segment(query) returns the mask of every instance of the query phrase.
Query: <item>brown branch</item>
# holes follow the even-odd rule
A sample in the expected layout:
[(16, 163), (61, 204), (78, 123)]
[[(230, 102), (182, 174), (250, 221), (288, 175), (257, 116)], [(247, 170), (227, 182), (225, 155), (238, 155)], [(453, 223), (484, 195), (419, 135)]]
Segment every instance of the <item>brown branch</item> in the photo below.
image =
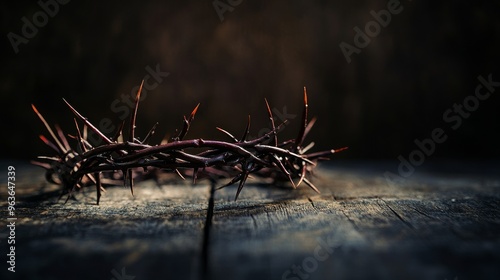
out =
[[(286, 125), (287, 120), (276, 126), (270, 105), (265, 98), (266, 107), (272, 130), (256, 139), (247, 140), (250, 127), (250, 115), (248, 119), (245, 130), (240, 140), (227, 131), (218, 127), (217, 129), (227, 135), (233, 142), (227, 142), (219, 140), (184, 139), (199, 108), (200, 103), (194, 108), (188, 117), (183, 117), (183, 127), (176, 136), (171, 138), (172, 142), (163, 141), (157, 145), (149, 145), (148, 142), (157, 129), (158, 123), (155, 124), (141, 141), (136, 137), (135, 132), (139, 102), (144, 81), (142, 81), (136, 96), (134, 109), (130, 119), (130, 130), (128, 141), (120, 143), (125, 122), (122, 122), (118, 130), (111, 139), (106, 136), (66, 101), (63, 99), (75, 116), (76, 136), (69, 136), (77, 140), (77, 149), (72, 149), (60, 127), (56, 126), (57, 136), (33, 104), (32, 107), (50, 134), (54, 142), (40, 135), (40, 139), (57, 152), (56, 156), (48, 157), (41, 156), (32, 163), (45, 169), (48, 182), (62, 184), (64, 192), (70, 198), (78, 190), (88, 185), (96, 185), (96, 200), (98, 205), (101, 197), (103, 179), (120, 171), (124, 184), (129, 184), (132, 195), (134, 194), (134, 180), (141, 168), (144, 172), (153, 169), (176, 173), (183, 180), (185, 175), (191, 175), (194, 184), (198, 178), (207, 178), (211, 179), (233, 177), (228, 183), (218, 189), (240, 182), (235, 197), (236, 201), (248, 178), (253, 178), (253, 175), (287, 181), (296, 189), (304, 181), (313, 191), (320, 192), (307, 177), (316, 165), (317, 161), (326, 159), (333, 154), (347, 149), (343, 148), (305, 154), (315, 143), (311, 143), (303, 148), (303, 142), (315, 123), (315, 118), (308, 122), (308, 106), (307, 93), (304, 86), (304, 105), (300, 130), (296, 138), (278, 143), (278, 132)], [(87, 140), (87, 127), (106, 142), (94, 148)], [(83, 135), (77, 121), (83, 122)], [(295, 179), (299, 180), (297, 184), (293, 183)]]

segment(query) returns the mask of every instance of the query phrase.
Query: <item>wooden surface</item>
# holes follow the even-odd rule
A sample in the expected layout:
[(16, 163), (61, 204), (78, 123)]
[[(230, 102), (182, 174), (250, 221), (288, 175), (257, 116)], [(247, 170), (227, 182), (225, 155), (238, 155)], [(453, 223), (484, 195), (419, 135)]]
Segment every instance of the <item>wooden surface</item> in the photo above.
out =
[[(500, 279), (500, 166), (499, 162), (463, 163), (444, 162), (437, 164), (426, 162), (408, 179), (388, 184), (384, 176), (385, 171), (397, 172), (397, 162), (351, 162), (322, 165), (314, 181), (322, 193), (318, 195), (304, 185), (295, 191), (288, 186), (278, 187), (247, 184), (237, 202), (233, 202), (236, 186), (215, 191), (212, 224), (206, 225), (211, 185), (206, 180), (193, 187), (189, 183), (156, 185), (152, 180), (137, 184), (133, 198), (129, 190), (121, 186), (108, 188), (97, 207), (93, 188), (77, 195), (78, 201), (58, 202), (56, 188), (44, 183), (42, 171), (25, 163), (15, 162), (17, 169), (16, 273), (7, 272), (6, 255), (6, 171), (1, 177), (1, 279), (303, 279)], [(300, 272), (293, 272), (293, 266), (300, 266)], [(1, 162), (5, 170), (9, 162)], [(123, 272), (130, 277), (119, 277)]]

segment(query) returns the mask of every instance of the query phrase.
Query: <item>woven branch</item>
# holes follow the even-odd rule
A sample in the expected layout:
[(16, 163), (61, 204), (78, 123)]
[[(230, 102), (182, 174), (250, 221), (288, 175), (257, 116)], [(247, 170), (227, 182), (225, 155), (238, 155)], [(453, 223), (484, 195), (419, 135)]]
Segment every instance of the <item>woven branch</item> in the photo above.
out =
[[(131, 116), (128, 140), (124, 140), (123, 131), (125, 125), (123, 121), (118, 131), (112, 138), (106, 136), (66, 101), (63, 99), (75, 116), (76, 134), (67, 136), (76, 140), (77, 145), (73, 149), (69, 144), (68, 139), (59, 126), (55, 126), (55, 132), (33, 104), (33, 109), (45, 126), (52, 140), (40, 134), (40, 139), (58, 153), (53, 157), (41, 156), (31, 163), (46, 168), (46, 180), (63, 186), (62, 196), (67, 193), (67, 201), (74, 192), (86, 186), (95, 185), (98, 205), (103, 191), (103, 178), (109, 178), (120, 172), (124, 185), (128, 183), (133, 196), (134, 184), (134, 173), (140, 172), (147, 173), (156, 170), (175, 173), (183, 179), (189, 174), (195, 183), (197, 178), (201, 176), (213, 180), (224, 178), (233, 178), (220, 188), (239, 183), (235, 198), (236, 200), (250, 175), (273, 179), (275, 181), (288, 181), (295, 189), (303, 182), (319, 194), (319, 191), (308, 178), (319, 160), (328, 160), (332, 154), (345, 150), (347, 147), (312, 153), (306, 153), (314, 144), (303, 147), (304, 140), (314, 124), (315, 118), (308, 122), (308, 105), (306, 88), (304, 87), (304, 102), (301, 127), (297, 137), (283, 142), (278, 142), (278, 133), (288, 120), (276, 126), (269, 104), (265, 99), (267, 111), (272, 127), (271, 131), (260, 137), (247, 140), (250, 128), (250, 115), (242, 137), (238, 139), (224, 129), (216, 128), (231, 138), (232, 142), (198, 139), (184, 140), (199, 107), (199, 103), (193, 110), (187, 119), (184, 115), (182, 129), (168, 143), (165, 139), (159, 145), (149, 145), (148, 141), (156, 130), (157, 122), (142, 141), (135, 137), (136, 119), (143, 82), (136, 95), (135, 106)], [(99, 136), (104, 144), (95, 147), (86, 139), (89, 129)], [(194, 150), (199, 152), (187, 152), (185, 149)]]

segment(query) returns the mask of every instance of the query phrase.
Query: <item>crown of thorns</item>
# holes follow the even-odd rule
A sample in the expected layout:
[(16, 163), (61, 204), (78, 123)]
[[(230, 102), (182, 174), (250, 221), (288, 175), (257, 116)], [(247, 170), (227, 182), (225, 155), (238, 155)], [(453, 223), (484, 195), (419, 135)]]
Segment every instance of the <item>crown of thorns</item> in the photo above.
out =
[[(154, 125), (142, 140), (135, 135), (136, 119), (143, 81), (135, 97), (135, 106), (130, 119), (128, 138), (126, 142), (122, 132), (125, 126), (124, 120), (115, 135), (111, 137), (106, 136), (64, 99), (63, 100), (75, 115), (76, 134), (66, 136), (59, 126), (55, 124), (55, 132), (33, 104), (33, 109), (45, 126), (50, 135), (51, 141), (43, 135), (39, 136), (42, 141), (58, 153), (54, 156), (41, 156), (31, 163), (46, 168), (46, 181), (63, 186), (61, 196), (67, 194), (68, 201), (74, 192), (88, 186), (96, 185), (97, 205), (104, 190), (103, 180), (114, 177), (121, 172), (124, 185), (129, 184), (132, 195), (134, 190), (134, 172), (148, 173), (154, 170), (174, 173), (184, 180), (186, 176), (191, 176), (194, 184), (197, 178), (204, 177), (214, 181), (223, 178), (233, 178), (218, 189), (240, 182), (234, 199), (237, 199), (248, 177), (252, 175), (265, 178), (272, 178), (273, 182), (288, 181), (295, 188), (304, 183), (319, 194), (319, 191), (308, 178), (319, 160), (327, 160), (333, 154), (344, 150), (348, 147), (317, 152), (307, 153), (314, 143), (303, 146), (305, 138), (315, 123), (316, 118), (308, 119), (308, 104), (306, 88), (304, 86), (302, 122), (296, 138), (280, 142), (278, 138), (278, 133), (288, 120), (276, 125), (268, 101), (265, 102), (272, 130), (256, 139), (247, 139), (250, 131), (250, 115), (241, 138), (237, 138), (222, 128), (216, 128), (230, 138), (230, 142), (218, 140), (196, 139), (184, 140), (200, 104), (196, 106), (188, 117), (184, 116), (182, 129), (177, 131), (169, 140), (165, 139), (159, 144), (150, 146), (149, 141), (156, 130), (158, 123)], [(94, 146), (87, 140), (88, 130), (96, 134), (103, 144)], [(68, 138), (76, 140), (76, 148), (69, 145)]]

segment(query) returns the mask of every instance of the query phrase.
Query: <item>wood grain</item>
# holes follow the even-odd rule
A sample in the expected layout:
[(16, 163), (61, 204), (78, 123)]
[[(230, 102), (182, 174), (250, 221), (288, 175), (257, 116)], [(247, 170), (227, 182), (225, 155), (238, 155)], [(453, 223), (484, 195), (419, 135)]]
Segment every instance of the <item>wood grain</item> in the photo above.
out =
[[(185, 182), (158, 185), (152, 180), (137, 184), (135, 196), (131, 196), (129, 189), (123, 186), (109, 187), (101, 199), (101, 205), (96, 206), (93, 188), (77, 195), (77, 201), (57, 201), (57, 187), (45, 184), (42, 171), (23, 162), (16, 163), (17, 171), (16, 271), (15, 275), (2, 268), (2, 279), (116, 279), (114, 272), (124, 271), (137, 279), (435, 279), (499, 279), (500, 247), (500, 176), (498, 163), (427, 163), (409, 178), (388, 184), (384, 176), (385, 171), (395, 172), (397, 165), (392, 162), (353, 162), (323, 165), (314, 180), (322, 194), (317, 194), (304, 185), (295, 191), (288, 186), (272, 186), (255, 183), (247, 185), (241, 193), (238, 201), (234, 202), (236, 186), (215, 191), (212, 223), (208, 227), (209, 236), (204, 239), (210, 188), (206, 180), (195, 186)], [(6, 208), (6, 177), (2, 174), (1, 208)], [(2, 256), (7, 249), (4, 242), (6, 235), (5, 218), (1, 220)]]

